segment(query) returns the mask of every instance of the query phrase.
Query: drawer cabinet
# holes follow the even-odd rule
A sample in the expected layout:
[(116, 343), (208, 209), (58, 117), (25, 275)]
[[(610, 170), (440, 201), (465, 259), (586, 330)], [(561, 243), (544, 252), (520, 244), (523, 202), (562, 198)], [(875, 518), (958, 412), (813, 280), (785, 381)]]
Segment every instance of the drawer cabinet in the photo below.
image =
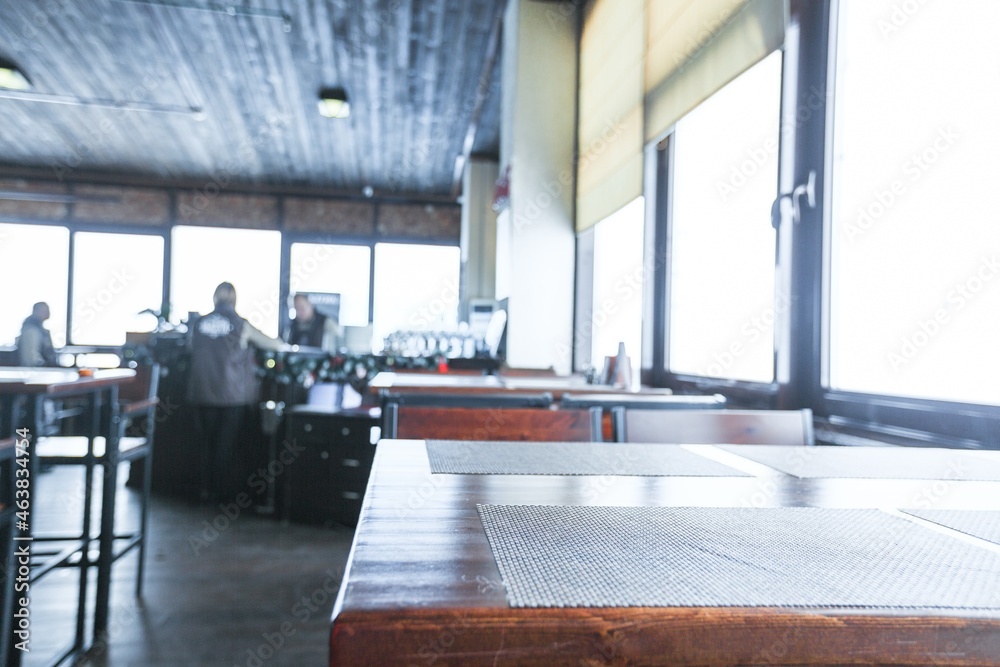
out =
[(375, 450), (373, 429), (379, 425), (378, 410), (332, 410), (307, 406), (296, 406), (286, 413), (285, 437), (298, 456), (288, 468), (285, 483), (287, 510), (290, 521), (325, 525), (334, 522), (352, 526), (356, 525), (371, 468)]

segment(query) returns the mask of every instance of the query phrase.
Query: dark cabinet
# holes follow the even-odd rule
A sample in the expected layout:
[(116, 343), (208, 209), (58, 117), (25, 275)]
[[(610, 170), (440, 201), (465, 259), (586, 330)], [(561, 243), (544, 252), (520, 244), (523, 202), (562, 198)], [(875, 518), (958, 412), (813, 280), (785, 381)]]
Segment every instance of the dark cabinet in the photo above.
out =
[(285, 469), (288, 516), (291, 521), (316, 524), (338, 523), (351, 526), (356, 525), (371, 468), (375, 450), (373, 430), (379, 423), (378, 410), (335, 410), (302, 405), (293, 407), (286, 414), (285, 449), (296, 454), (295, 460)]

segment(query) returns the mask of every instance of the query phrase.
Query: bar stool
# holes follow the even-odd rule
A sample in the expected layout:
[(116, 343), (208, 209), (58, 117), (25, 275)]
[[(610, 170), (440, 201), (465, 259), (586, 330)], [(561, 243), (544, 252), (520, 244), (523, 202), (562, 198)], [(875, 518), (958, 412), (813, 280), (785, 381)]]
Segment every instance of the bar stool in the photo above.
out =
[[(159, 404), (157, 396), (160, 368), (157, 364), (136, 367), (136, 380), (121, 387), (119, 393), (119, 419), (117, 426), (119, 449), (117, 460), (112, 462), (106, 454), (104, 437), (68, 436), (51, 436), (39, 438), (36, 453), (38, 462), (55, 466), (75, 465), (85, 467), (84, 499), (85, 509), (81, 536), (85, 543), (96, 539), (90, 535), (90, 505), (93, 494), (93, 471), (96, 466), (103, 467), (105, 484), (109, 478), (110, 466), (125, 462), (143, 461), (139, 527), (134, 531), (113, 533), (115, 543), (124, 542), (122, 546), (113, 550), (112, 563), (138, 548), (138, 568), (134, 595), (141, 596), (144, 577), (154, 435), (157, 408)], [(78, 536), (52, 535), (41, 535), (39, 541), (58, 541), (78, 540)], [(86, 554), (80, 554), (87, 567), (93, 565)]]

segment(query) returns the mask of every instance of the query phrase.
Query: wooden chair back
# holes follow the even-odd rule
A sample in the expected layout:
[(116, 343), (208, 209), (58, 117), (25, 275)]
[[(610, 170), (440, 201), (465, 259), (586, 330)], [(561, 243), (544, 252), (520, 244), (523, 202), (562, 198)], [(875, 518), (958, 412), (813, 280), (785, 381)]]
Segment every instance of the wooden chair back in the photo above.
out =
[(383, 436), (410, 439), (437, 439), (519, 441), (594, 441), (591, 414), (590, 410), (567, 410), (540, 408), (473, 407), (430, 407), (402, 405), (398, 407), (394, 432)]

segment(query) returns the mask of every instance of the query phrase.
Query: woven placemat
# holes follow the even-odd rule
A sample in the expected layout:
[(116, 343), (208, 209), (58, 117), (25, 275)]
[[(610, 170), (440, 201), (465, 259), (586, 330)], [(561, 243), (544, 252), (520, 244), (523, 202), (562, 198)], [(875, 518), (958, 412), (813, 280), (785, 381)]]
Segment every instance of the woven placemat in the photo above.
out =
[(972, 510), (908, 510), (903, 510), (907, 514), (915, 516), (996, 544), (1000, 544), (1000, 511)]
[(753, 606), (780, 607), (967, 608), (1000, 609), (1000, 555), (877, 510), (810, 508), (702, 508), (481, 505), (477, 506), (512, 607)]
[(431, 472), (441, 474), (566, 475), (684, 476), (709, 476), (746, 477), (747, 473), (703, 457), (674, 445), (546, 442), (542, 443), (504, 442), (432, 441), (426, 443)]
[(829, 446), (802, 447), (769, 445), (722, 445), (722, 449), (800, 478), (858, 478), (951, 480), (962, 481), (1000, 481), (1000, 457), (994, 458), (982, 452), (954, 449), (911, 447), (851, 447)]

